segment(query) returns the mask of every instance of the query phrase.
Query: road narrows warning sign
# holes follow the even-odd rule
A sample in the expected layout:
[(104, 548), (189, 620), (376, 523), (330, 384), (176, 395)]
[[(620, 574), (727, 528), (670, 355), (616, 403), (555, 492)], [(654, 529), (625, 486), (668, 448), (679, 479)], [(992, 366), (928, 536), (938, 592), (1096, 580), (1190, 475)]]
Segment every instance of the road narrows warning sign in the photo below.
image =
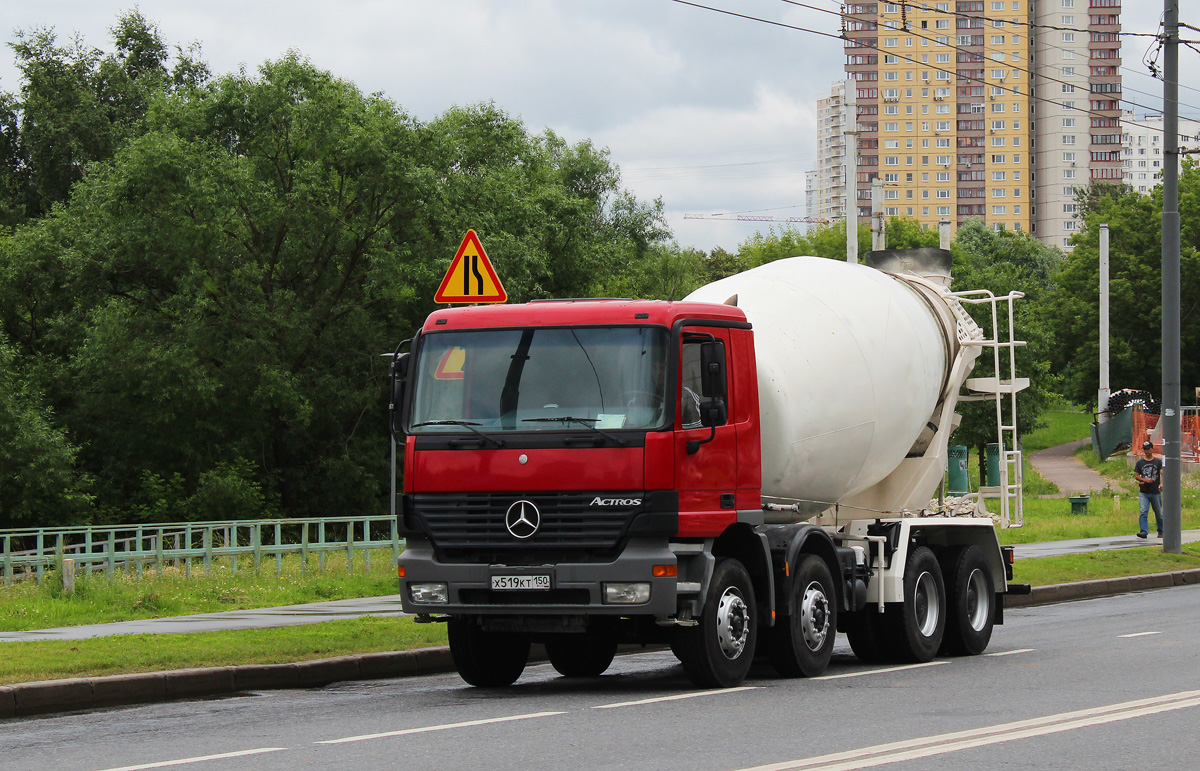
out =
[(506, 303), (507, 295), (475, 231), (471, 229), (467, 231), (435, 296), (435, 302), (448, 304), (459, 303)]

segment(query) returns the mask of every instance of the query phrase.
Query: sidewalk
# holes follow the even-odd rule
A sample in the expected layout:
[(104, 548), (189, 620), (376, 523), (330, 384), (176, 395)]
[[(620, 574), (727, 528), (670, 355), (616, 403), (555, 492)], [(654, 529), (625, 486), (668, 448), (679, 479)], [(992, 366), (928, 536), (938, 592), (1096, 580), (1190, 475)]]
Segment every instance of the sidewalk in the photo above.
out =
[(1098, 490), (1103, 490), (1112, 486), (1112, 482), (1074, 457), (1075, 450), (1090, 443), (1090, 439), (1082, 439), (1077, 441), (1052, 447), (1029, 454), (1028, 459), (1031, 465), (1044, 477), (1060, 489), (1060, 495), (1042, 497), (1063, 497), (1086, 494)]

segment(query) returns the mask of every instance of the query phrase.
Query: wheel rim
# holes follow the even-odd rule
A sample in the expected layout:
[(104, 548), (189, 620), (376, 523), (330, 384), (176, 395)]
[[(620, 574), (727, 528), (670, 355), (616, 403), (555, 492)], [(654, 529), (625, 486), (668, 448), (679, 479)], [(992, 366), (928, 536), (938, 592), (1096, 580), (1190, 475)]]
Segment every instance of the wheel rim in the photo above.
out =
[(728, 587), (722, 595), (717, 607), (717, 636), (722, 653), (729, 660), (737, 659), (744, 651), (750, 634), (749, 611), (747, 604), (736, 587)]
[(978, 632), (983, 631), (987, 624), (990, 617), (992, 599), (988, 590), (986, 578), (982, 570), (974, 569), (968, 578), (966, 589), (966, 614), (972, 629)]
[(830, 618), (828, 600), (820, 584), (812, 581), (804, 590), (801, 607), (801, 625), (802, 635), (806, 645), (811, 651), (817, 651), (822, 648), (828, 635)]
[(921, 635), (928, 638), (934, 634), (940, 619), (940, 597), (937, 585), (931, 573), (923, 571), (917, 579), (914, 597), (914, 609), (916, 622)]

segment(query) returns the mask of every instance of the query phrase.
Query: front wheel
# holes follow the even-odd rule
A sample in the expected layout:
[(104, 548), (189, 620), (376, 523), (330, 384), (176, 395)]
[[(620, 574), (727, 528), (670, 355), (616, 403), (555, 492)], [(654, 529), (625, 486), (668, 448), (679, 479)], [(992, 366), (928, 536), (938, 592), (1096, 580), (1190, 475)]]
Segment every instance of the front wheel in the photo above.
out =
[(791, 582), (787, 605), (787, 616), (777, 621), (770, 634), (770, 659), (777, 670), (783, 677), (815, 677), (824, 672), (832, 656), (837, 626), (837, 601), (832, 577), (828, 567), (822, 559), (813, 554), (802, 554), (798, 558)]
[(704, 610), (696, 626), (677, 629), (677, 639), (672, 647), (693, 683), (701, 687), (732, 687), (741, 683), (747, 675), (753, 661), (757, 639), (758, 615), (753, 586), (749, 574), (740, 561), (724, 557), (716, 562), (705, 600)]
[(985, 650), (990, 641), (995, 620), (996, 598), (992, 577), (982, 550), (977, 546), (972, 545), (950, 551), (943, 556), (941, 563), (949, 595), (946, 631), (941, 651), (951, 655), (978, 655)]
[(483, 687), (502, 687), (511, 685), (518, 679), (526, 666), (530, 649), (530, 642), (527, 636), (520, 634), (484, 631), (474, 620), (455, 617), (449, 620), (447, 629), (450, 649), (453, 661), (462, 679), (472, 686)]
[(564, 676), (574, 678), (599, 676), (607, 670), (614, 658), (617, 647), (616, 639), (607, 635), (588, 633), (567, 635), (546, 641), (545, 646), (549, 660), (554, 669)]

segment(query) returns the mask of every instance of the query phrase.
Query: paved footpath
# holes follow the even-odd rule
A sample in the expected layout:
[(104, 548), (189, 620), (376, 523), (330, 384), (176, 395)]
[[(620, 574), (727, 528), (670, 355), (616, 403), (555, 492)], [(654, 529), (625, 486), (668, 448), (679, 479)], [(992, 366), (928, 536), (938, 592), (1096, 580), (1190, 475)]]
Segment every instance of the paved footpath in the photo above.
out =
[(1083, 439), (1030, 453), (1028, 457), (1030, 464), (1045, 478), (1060, 488), (1060, 495), (1046, 497), (1062, 497), (1086, 494), (1112, 487), (1112, 481), (1106, 478), (1077, 459), (1074, 454), (1078, 448), (1090, 443), (1090, 439)]

